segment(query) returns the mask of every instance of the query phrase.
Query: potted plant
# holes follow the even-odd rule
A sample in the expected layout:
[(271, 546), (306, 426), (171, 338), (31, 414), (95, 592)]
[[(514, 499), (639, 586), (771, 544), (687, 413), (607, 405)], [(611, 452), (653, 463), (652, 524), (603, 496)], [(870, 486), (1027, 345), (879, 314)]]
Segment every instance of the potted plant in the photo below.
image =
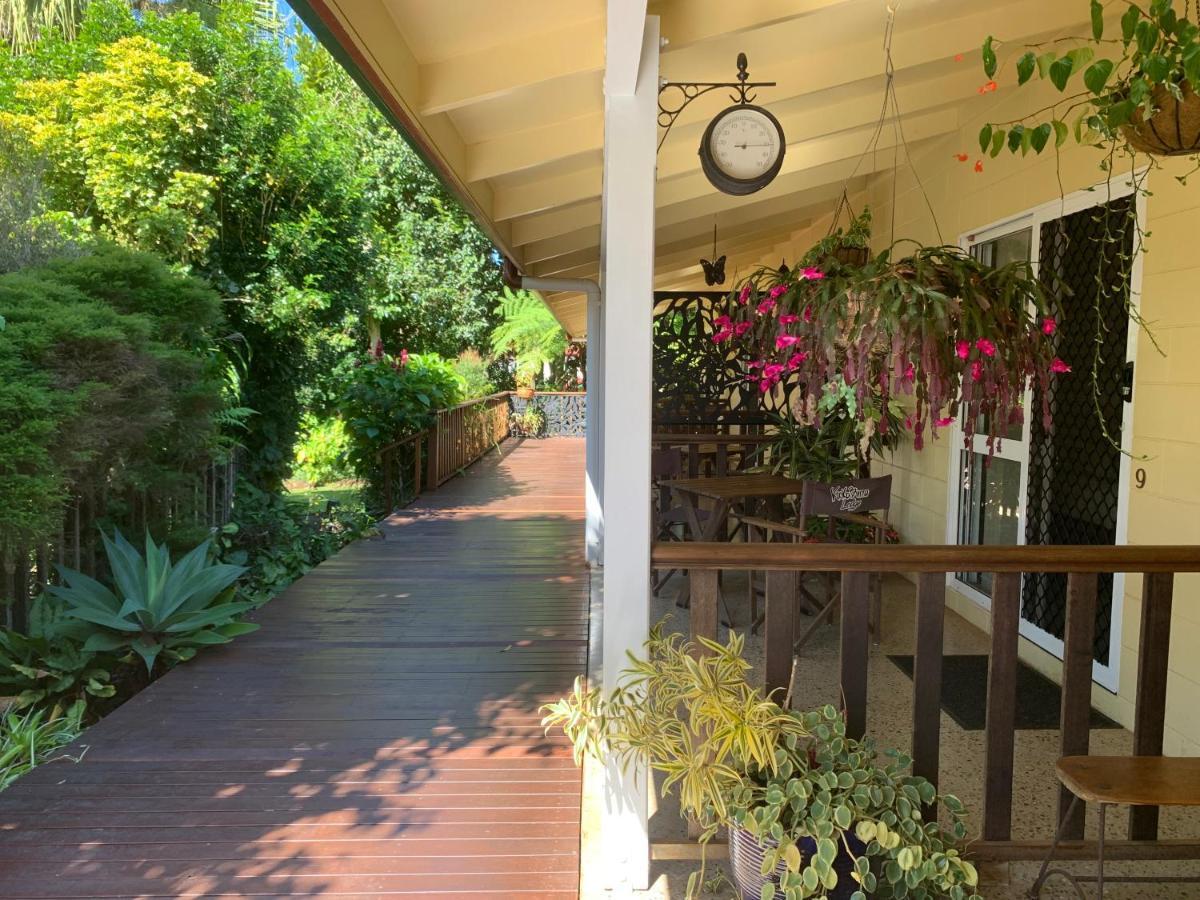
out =
[(544, 432), (546, 424), (545, 412), (539, 407), (529, 403), (522, 411), (511, 413), (509, 421), (510, 430), (515, 436), (533, 438), (541, 437)]
[[(715, 319), (714, 341), (739, 343), (748, 380), (761, 392), (791, 390), (790, 414), (819, 426), (834, 408), (858, 421), (862, 437), (886, 436), (896, 412), (893, 400), (907, 397), (912, 410), (901, 423), (920, 450), (926, 433), (951, 425), (959, 415), (968, 440), (978, 427), (986, 431), (990, 451), (1013, 424), (1022, 420), (1025, 389), (1032, 379), (1047, 387), (1054, 373), (1070, 372), (1070, 366), (1055, 356), (1052, 335), (1056, 327), (1045, 288), (1025, 261), (992, 268), (954, 247), (919, 247), (908, 255), (893, 257), (893, 247), (858, 267), (797, 267), (786, 274), (762, 267), (731, 291), (727, 313)], [(1041, 411), (1048, 425), (1049, 408)]]
[[(910, 760), (891, 752), (880, 766), (872, 742), (847, 739), (843, 717), (832, 707), (801, 713), (784, 708), (748, 684), (742, 637), (733, 632), (725, 645), (705, 640), (696, 647), (677, 634), (665, 634), (662, 622), (651, 631), (644, 658), (633, 657), (618, 687), (608, 695), (577, 680), (573, 693), (545, 708), (545, 728), (561, 728), (572, 742), (577, 763), (585, 756), (643, 763), (662, 776), (662, 791), (678, 793), (683, 814), (700, 824), (705, 844), (722, 828), (729, 829), (731, 863), (739, 891), (746, 900), (766, 898), (963, 898), (976, 896), (977, 872), (957, 847), (965, 834), (961, 804), (951, 796), (939, 797), (931, 783), (910, 774)], [(925, 818), (923, 810), (940, 803), (948, 810), (949, 832)], [(687, 898), (693, 898), (704, 879), (703, 866), (688, 882)]]
[[(1129, 2), (1120, 20), (1120, 37), (1105, 39), (1104, 5), (1098, 0), (1090, 0), (1091, 38), (1081, 38), (1081, 44), (1063, 52), (1059, 41), (1027, 49), (1016, 61), (1017, 82), (1022, 85), (1035, 78), (1050, 82), (1064, 99), (1022, 119), (985, 125), (980, 134), (980, 148), (994, 157), (1006, 147), (1011, 151), (1040, 153), (1052, 144), (1058, 147), (1070, 139), (1115, 149), (1124, 144), (1131, 150), (1158, 156), (1195, 156), (1200, 150), (1200, 101), (1192, 87), (1200, 81), (1200, 28), (1189, 5), (1182, 14), (1176, 11), (1172, 0), (1154, 0), (1147, 6)], [(982, 47), (984, 73), (993, 80), (998, 68), (995, 37), (989, 36)], [(984, 90), (994, 87), (995, 81), (989, 81)]]
[(516, 387), (516, 395), (520, 398), (526, 400), (532, 399), (535, 394), (536, 370), (527, 367), (518, 369), (515, 377)]

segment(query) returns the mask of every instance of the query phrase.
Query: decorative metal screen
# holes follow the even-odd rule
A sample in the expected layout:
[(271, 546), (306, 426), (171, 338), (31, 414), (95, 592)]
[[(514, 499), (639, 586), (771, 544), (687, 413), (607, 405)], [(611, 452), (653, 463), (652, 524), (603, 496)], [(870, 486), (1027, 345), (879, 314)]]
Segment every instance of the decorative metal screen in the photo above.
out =
[[(1059, 278), (1062, 288), (1055, 291), (1057, 355), (1073, 365), (1073, 375), (1053, 378), (1048, 396), (1053, 427), (1043, 429), (1041, 417), (1042, 395), (1036, 388), (1032, 406), (1028, 476), (1026, 535), (1027, 544), (1113, 544), (1116, 538), (1121, 454), (1104, 435), (1094, 395), (1092, 368), (1098, 334), (1102, 335), (1098, 373), (1100, 415), (1112, 439), (1120, 441), (1123, 414), (1128, 316), (1118, 291), (1110, 290), (1097, 311), (1098, 284), (1117, 286), (1128, 276), (1119, 258), (1131, 254), (1133, 235), (1126, 218), (1129, 200), (1121, 200), (1045, 223), (1040, 232), (1040, 265), (1044, 279)], [(1030, 574), (1024, 579), (1022, 616), (1057, 638), (1064, 634), (1066, 575)], [(1094, 659), (1107, 665), (1109, 658), (1114, 576), (1100, 575)], [(1105, 241), (1106, 227), (1118, 239)]]
[(724, 311), (727, 296), (724, 292), (696, 291), (692, 292), (655, 292), (653, 372), (654, 382), (654, 420), (656, 426), (762, 424), (768, 421), (768, 413), (785, 400), (778, 396), (763, 397), (744, 381), (744, 372), (738, 360), (738, 349), (734, 342), (719, 344), (713, 343), (713, 319)]

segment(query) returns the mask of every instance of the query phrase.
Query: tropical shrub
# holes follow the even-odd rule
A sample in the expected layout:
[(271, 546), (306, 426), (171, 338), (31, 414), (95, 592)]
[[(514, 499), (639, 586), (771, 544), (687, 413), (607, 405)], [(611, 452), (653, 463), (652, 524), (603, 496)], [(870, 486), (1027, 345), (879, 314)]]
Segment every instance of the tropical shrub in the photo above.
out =
[(490, 375), (490, 365), (477, 350), (469, 349), (459, 354), (454, 363), (455, 370), (464, 383), (463, 400), (470, 400), (487, 396), (496, 392), (496, 387)]
[[(762, 896), (795, 899), (824, 896), (840, 882), (833, 863), (844, 853), (853, 856), (854, 898), (964, 898), (976, 895), (977, 871), (962, 855), (958, 846), (965, 836), (961, 803), (949, 795), (939, 797), (930, 782), (912, 775), (910, 759), (890, 751), (881, 765), (872, 742), (848, 738), (843, 717), (833, 706), (801, 713), (784, 708), (748, 684), (743, 637), (732, 632), (726, 645), (702, 639), (704, 654), (677, 634), (665, 634), (662, 623), (652, 629), (643, 657), (632, 657), (617, 688), (608, 694), (578, 678), (573, 693), (545, 708), (544, 727), (562, 729), (572, 742), (577, 763), (586, 755), (627, 765), (639, 761), (662, 775), (662, 793), (676, 793), (684, 814), (699, 823), (705, 843), (723, 827), (743, 829), (764, 848), (763, 875), (784, 869), (777, 891), (764, 889)], [(950, 820), (946, 829), (924, 818), (923, 807), (941, 802)], [(696, 897), (702, 871), (689, 881), (687, 897)], [(802, 853), (804, 842), (811, 842), (814, 852)]]
[(347, 461), (349, 438), (343, 421), (337, 417), (320, 418), (309, 413), (302, 421), (300, 438), (297, 444), (293, 477), (298, 477), (308, 484), (318, 486), (350, 477), (352, 473)]
[(0, 540), (32, 544), (58, 534), (68, 493), (106, 496), (111, 525), (124, 523), (122, 505), (128, 492), (193, 494), (193, 473), (220, 447), (220, 417), (228, 405), (223, 392), (222, 363), (210, 347), (221, 321), (218, 296), (201, 282), (173, 271), (152, 256), (102, 245), (83, 255), (0, 276), (0, 314), (7, 323), (0, 337)]
[(340, 404), (350, 441), (349, 458), (357, 474), (366, 480), (373, 500), (381, 491), (378, 454), (381, 449), (401, 438), (420, 432), (432, 424), (436, 410), (453, 406), (463, 401), (464, 383), (451, 363), (433, 354), (411, 354), (403, 350), (399, 356), (366, 354), (351, 371), (348, 383), (343, 391)]
[(233, 519), (219, 531), (218, 550), (222, 562), (245, 567), (246, 572), (239, 586), (239, 596), (256, 605), (261, 605), (346, 544), (374, 533), (374, 522), (361, 504), (328, 503), (317, 509), (303, 499), (290, 499), (279, 494), (264, 492), (246, 481), (238, 484)]
[(58, 753), (61, 749), (75, 740), (81, 732), (85, 705), (81, 699), (65, 711), (29, 708), (24, 711), (8, 711), (0, 720), (0, 792), (37, 765), (63, 758), (78, 762), (78, 758)]
[(75, 641), (64, 635), (46, 636), (29, 636), (7, 629), (0, 629), (0, 695), (12, 698), (11, 705), (17, 710), (32, 706), (61, 710), (87, 697), (110, 698), (117, 692), (112, 682), (112, 663), (95, 653), (86, 651)]
[(64, 615), (94, 627), (82, 650), (138, 655), (152, 675), (160, 657), (169, 665), (192, 658), (200, 647), (229, 642), (232, 638), (256, 630), (258, 625), (237, 620), (253, 604), (234, 599), (235, 583), (245, 570), (242, 566), (207, 561), (212, 542), (205, 541), (173, 564), (166, 544), (159, 545), (147, 534), (144, 556), (117, 531), (112, 539), (102, 536), (115, 591), (88, 576), (65, 567), (57, 568), (63, 584), (47, 586), (46, 591), (64, 604)]

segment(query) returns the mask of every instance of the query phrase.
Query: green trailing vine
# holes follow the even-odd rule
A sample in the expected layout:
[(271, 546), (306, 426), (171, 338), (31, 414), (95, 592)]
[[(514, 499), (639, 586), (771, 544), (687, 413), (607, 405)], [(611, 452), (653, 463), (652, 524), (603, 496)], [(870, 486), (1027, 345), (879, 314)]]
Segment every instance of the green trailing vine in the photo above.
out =
[[(1108, 328), (1103, 315), (1105, 304), (1120, 303), (1131, 321), (1144, 331), (1158, 353), (1165, 354), (1133, 299), (1132, 272), (1150, 237), (1137, 213), (1140, 201), (1152, 195), (1146, 186), (1150, 172), (1161, 168), (1161, 156), (1187, 157), (1191, 168), (1173, 177), (1183, 186), (1200, 168), (1200, 97), (1192, 89), (1200, 80), (1200, 25), (1189, 1), (1178, 11), (1173, 0), (1154, 0), (1149, 5), (1127, 2), (1119, 19), (1119, 34), (1110, 34), (1104, 2), (1089, 0), (1091, 34), (1027, 46), (1013, 64), (1018, 86), (1035, 81), (1049, 82), (1061, 96), (1049, 104), (1016, 120), (985, 123), (979, 134), (980, 151), (994, 158), (1003, 152), (1038, 155), (1052, 148), (1056, 154), (1069, 142), (1100, 149), (1106, 202), (1094, 212), (1102, 231), (1096, 271), (1095, 338), (1091, 364), (1094, 409), (1102, 432), (1111, 445), (1125, 453), (1102, 412), (1101, 374)], [(995, 90), (1000, 42), (990, 35), (982, 46), (982, 64), (988, 80), (981, 92)], [(1121, 217), (1109, 214), (1117, 178), (1127, 178), (1132, 190), (1128, 206)]]

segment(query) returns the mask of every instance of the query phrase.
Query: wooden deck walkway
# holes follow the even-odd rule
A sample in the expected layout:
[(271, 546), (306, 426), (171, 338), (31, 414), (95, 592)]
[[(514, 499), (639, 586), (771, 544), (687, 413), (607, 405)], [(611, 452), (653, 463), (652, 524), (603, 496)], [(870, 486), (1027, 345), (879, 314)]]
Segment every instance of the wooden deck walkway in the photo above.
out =
[(537, 706), (567, 690), (586, 664), (588, 590), (582, 551), (583, 440), (561, 438), (506, 446), (387, 523), (385, 540), (360, 541), (313, 571), (261, 610), (261, 630), (179, 667), (90, 730), (83, 762), (45, 765), (0, 795), (0, 898), (212, 897), (372, 897), (572, 898), (577, 894), (580, 780), (565, 740), (542, 737)]

